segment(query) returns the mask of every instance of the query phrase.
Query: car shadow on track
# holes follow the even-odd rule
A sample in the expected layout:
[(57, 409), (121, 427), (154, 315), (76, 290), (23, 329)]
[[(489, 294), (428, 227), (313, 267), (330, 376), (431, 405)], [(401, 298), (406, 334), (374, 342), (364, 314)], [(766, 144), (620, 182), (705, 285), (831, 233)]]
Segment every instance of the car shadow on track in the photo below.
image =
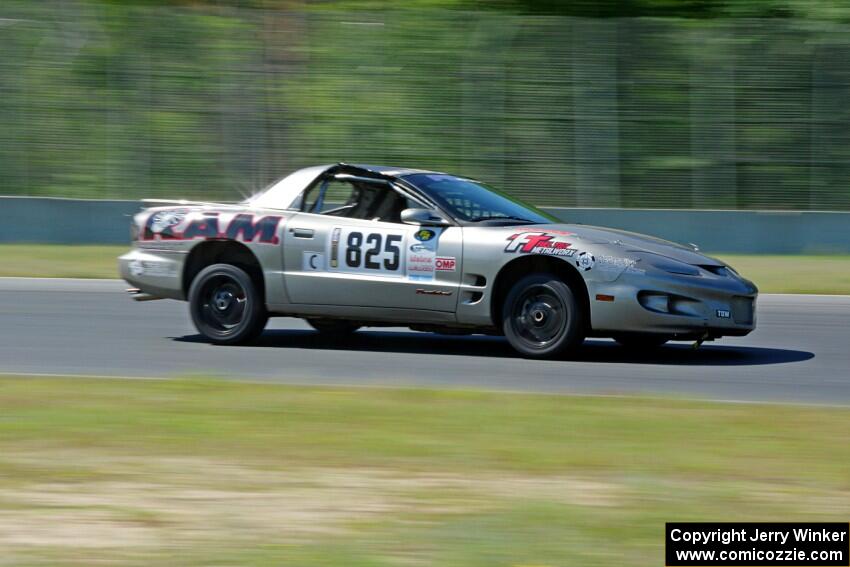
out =
[[(251, 347), (380, 352), (516, 359), (521, 358), (509, 345), (504, 338), (478, 335), (454, 337), (428, 333), (372, 330), (361, 331), (345, 337), (331, 337), (309, 330), (272, 329), (264, 332)], [(589, 339), (568, 361), (594, 363), (621, 363), (700, 366), (738, 366), (779, 364), (805, 361), (815, 357), (814, 353), (805, 351), (775, 348), (706, 344), (695, 350), (687, 343), (672, 343), (656, 349), (642, 352), (630, 351), (609, 340)], [(190, 335), (182, 337), (174, 337), (174, 341), (198, 343), (207, 342), (201, 335)]]

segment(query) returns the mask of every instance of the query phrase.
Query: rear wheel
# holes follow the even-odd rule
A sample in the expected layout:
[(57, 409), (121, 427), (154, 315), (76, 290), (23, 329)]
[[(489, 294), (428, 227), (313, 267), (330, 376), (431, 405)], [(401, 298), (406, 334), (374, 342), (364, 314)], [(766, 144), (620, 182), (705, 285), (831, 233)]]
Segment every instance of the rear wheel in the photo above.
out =
[(670, 340), (670, 336), (648, 333), (622, 333), (613, 337), (620, 345), (628, 349), (637, 351), (644, 350), (650, 350), (658, 348)]
[(350, 321), (329, 319), (317, 319), (309, 318), (307, 320), (308, 324), (321, 333), (333, 336), (342, 336), (351, 334), (358, 330), (361, 326), (358, 324)]
[(575, 294), (567, 284), (552, 274), (533, 274), (523, 278), (515, 284), (506, 297), (502, 312), (503, 331), (509, 342), (519, 353), (531, 358), (549, 358), (564, 354), (578, 347), (584, 339), (584, 315)]
[(268, 318), (261, 296), (249, 275), (238, 267), (227, 264), (214, 264), (202, 270), (193, 280), (189, 292), (189, 304), (191, 317), (198, 331), (212, 342), (218, 344), (238, 344), (247, 342), (257, 337), (263, 330), (267, 322)]

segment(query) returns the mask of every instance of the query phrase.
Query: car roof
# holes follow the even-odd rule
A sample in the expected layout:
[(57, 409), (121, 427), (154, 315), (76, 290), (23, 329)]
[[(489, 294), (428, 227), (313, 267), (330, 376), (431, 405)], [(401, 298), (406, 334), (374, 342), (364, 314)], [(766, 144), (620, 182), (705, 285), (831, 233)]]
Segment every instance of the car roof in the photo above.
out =
[(436, 174), (440, 172), (409, 168), (364, 164), (340, 163), (334, 164), (328, 164), (309, 167), (297, 170), (273, 184), (264, 190), (249, 198), (245, 202), (253, 206), (284, 209), (289, 207), (306, 186), (332, 168), (350, 168), (349, 171), (358, 170), (378, 176), (400, 178), (411, 174), (426, 173)]
[(427, 174), (437, 174), (442, 172), (421, 169), (409, 168), (392, 166), (380, 165), (361, 164), (344, 164), (356, 168), (382, 175), (396, 177), (402, 177), (407, 175), (424, 173)]

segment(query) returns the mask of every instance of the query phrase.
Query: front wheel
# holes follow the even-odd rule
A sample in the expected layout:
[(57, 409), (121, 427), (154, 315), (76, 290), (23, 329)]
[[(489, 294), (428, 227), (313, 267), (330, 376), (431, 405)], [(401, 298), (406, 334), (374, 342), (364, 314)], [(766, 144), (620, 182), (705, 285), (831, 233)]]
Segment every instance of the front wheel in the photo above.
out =
[(227, 264), (214, 264), (201, 271), (192, 282), (189, 292), (190, 315), (198, 331), (215, 344), (238, 344), (248, 342), (257, 337), (263, 330), (267, 322), (268, 318), (262, 298), (249, 275), (238, 267)]
[(552, 274), (534, 274), (525, 277), (516, 283), (506, 297), (502, 311), (503, 331), (511, 346), (523, 355), (532, 358), (550, 358), (567, 353), (580, 345), (584, 338), (584, 315), (580, 304), (571, 288), (564, 282)]

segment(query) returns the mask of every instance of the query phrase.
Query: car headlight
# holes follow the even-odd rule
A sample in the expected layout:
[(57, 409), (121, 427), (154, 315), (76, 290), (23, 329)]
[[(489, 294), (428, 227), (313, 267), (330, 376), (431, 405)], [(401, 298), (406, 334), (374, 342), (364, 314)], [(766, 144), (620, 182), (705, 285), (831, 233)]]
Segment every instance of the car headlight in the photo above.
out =
[(700, 272), (699, 267), (695, 266), (669, 258), (665, 256), (647, 252), (639, 252), (634, 255), (641, 260), (641, 266), (650, 266), (654, 268), (668, 273), (675, 274), (693, 276), (699, 276)]

